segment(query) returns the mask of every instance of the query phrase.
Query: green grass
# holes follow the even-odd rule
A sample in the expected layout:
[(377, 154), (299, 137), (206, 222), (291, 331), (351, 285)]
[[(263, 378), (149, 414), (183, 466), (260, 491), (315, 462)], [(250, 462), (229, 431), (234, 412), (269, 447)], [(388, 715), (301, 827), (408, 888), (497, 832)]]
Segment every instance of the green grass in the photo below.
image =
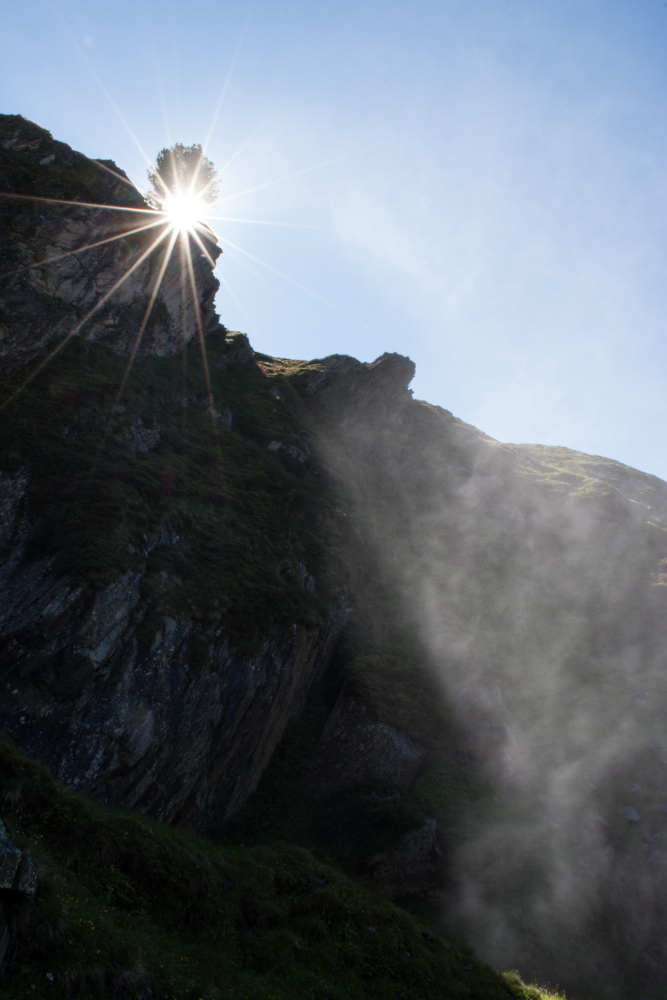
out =
[(546, 999), (550, 994), (524, 984), (513, 974), (503, 975), (474, 960), (470, 952), (449, 945), (392, 903), (366, 893), (334, 866), (320, 862), (304, 849), (280, 843), (253, 847), (220, 845), (201, 837), (94, 804), (63, 789), (44, 768), (24, 758), (7, 740), (0, 743), (0, 799), (9, 835), (37, 860), (40, 882), (33, 904), (14, 903), (11, 918), (20, 944), (8, 972), (0, 982), (0, 997), (10, 1000), (81, 997), (134, 998), (151, 995), (158, 1000), (230, 1000), (241, 997), (256, 1000), (365, 1000), (425, 1000), (457, 997)]

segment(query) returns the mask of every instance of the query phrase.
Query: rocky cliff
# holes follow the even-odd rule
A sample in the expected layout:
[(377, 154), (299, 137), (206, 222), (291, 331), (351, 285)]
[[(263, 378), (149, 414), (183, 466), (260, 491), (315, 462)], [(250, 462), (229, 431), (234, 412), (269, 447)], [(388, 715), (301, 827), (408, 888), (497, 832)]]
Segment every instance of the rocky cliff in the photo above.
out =
[[(277, 428), (272, 383), (257, 364), (245, 337), (227, 338), (211, 305), (218, 283), (204, 254), (195, 248), (193, 273), (208, 353), (202, 353), (194, 304), (183, 284), (178, 254), (170, 261), (142, 340), (136, 340), (163, 256), (161, 246), (148, 253), (155, 229), (110, 241), (119, 232), (153, 223), (153, 214), (115, 166), (88, 160), (19, 116), (5, 116), (0, 123), (3, 228), (0, 360), (6, 372), (0, 481), (2, 560), (1, 571), (2, 725), (29, 753), (44, 761), (73, 788), (177, 822), (209, 827), (235, 812), (253, 789), (286, 725), (327, 663), (345, 617), (345, 583), (321, 578), (327, 504), (316, 511), (318, 487), (297, 409)], [(127, 207), (133, 215), (94, 207), (92, 203)], [(128, 376), (126, 355), (138, 354)], [(169, 359), (192, 342), (190, 353)]]
[[(193, 246), (196, 304), (182, 279), (179, 258), (165, 266), (162, 245), (150, 250), (153, 229), (110, 239), (154, 217), (112, 161), (89, 161), (16, 115), (0, 118), (2, 211), (0, 516), (0, 727), (74, 789), (176, 823), (248, 842), (285, 839), (332, 856), (364, 885), (393, 896), (417, 895), (496, 963), (559, 979), (579, 996), (658, 996), (667, 961), (662, 935), (667, 849), (664, 713), (667, 702), (667, 484), (607, 459), (536, 445), (502, 445), (442, 409), (411, 398), (412, 361), (390, 353), (367, 365), (345, 355), (300, 362), (266, 357), (220, 325), (211, 305), (217, 285), (207, 256)], [(166, 282), (149, 313), (155, 278), (164, 266)]]

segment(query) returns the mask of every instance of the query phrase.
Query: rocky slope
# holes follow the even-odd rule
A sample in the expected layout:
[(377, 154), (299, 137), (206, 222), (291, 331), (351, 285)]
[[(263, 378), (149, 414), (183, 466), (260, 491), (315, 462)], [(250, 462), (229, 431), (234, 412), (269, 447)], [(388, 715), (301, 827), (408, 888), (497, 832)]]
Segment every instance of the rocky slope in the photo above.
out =
[[(194, 276), (206, 340), (200, 344), (194, 306), (176, 260), (138, 342), (155, 279), (164, 261), (160, 246), (148, 254), (117, 293), (103, 297), (150, 246), (146, 232), (61, 257), (118, 232), (118, 215), (83, 202), (145, 209), (113, 164), (89, 161), (15, 115), (0, 119), (2, 210), (2, 439), (0, 443), (0, 640), (3, 730), (73, 788), (167, 821), (248, 843), (287, 839), (333, 858), (363, 884), (392, 897), (415, 895), (450, 932), (466, 935), (493, 963), (564, 984), (577, 996), (662, 997), (667, 965), (663, 934), (667, 852), (664, 712), (667, 705), (667, 484), (607, 459), (534, 445), (503, 445), (409, 393), (414, 366), (408, 358), (386, 354), (369, 365), (340, 355), (308, 362), (268, 358), (220, 326), (211, 306), (217, 284), (205, 255), (195, 251)], [(44, 196), (78, 205), (28, 200)]]

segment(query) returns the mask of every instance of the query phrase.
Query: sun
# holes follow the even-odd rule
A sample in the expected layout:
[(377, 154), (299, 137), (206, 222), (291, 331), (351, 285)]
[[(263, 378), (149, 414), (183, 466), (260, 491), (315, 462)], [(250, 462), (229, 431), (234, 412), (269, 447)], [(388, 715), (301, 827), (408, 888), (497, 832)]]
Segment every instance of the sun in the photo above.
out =
[(203, 199), (199, 196), (190, 192), (179, 192), (174, 194), (169, 194), (164, 198), (162, 208), (172, 228), (181, 232), (185, 232), (194, 228), (201, 220), (207, 209)]

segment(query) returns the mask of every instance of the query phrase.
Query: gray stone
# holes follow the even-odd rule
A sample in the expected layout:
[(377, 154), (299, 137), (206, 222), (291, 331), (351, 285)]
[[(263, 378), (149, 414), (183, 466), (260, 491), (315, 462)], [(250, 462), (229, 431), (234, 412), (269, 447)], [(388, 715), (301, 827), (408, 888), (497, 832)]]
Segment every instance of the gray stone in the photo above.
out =
[(38, 882), (37, 868), (34, 859), (24, 857), (21, 861), (12, 885), (12, 890), (27, 895), (34, 895)]
[[(139, 600), (139, 573), (127, 573), (91, 597), (56, 576), (52, 560), (42, 560), (25, 567), (0, 566), (0, 641), (4, 638), (4, 683), (17, 693), (0, 703), (0, 726), (30, 755), (46, 763), (64, 783), (101, 800), (202, 829), (224, 821), (239, 810), (257, 783), (290, 718), (301, 710), (310, 689), (326, 667), (347, 613), (332, 606), (327, 622), (317, 627), (294, 625), (275, 630), (251, 653), (234, 653), (224, 633), (211, 639), (209, 663), (203, 670), (191, 670), (186, 655), (197, 625), (166, 617), (150, 649), (140, 648), (134, 638), (132, 616)], [(45, 683), (38, 688), (29, 684), (31, 676), (45, 660), (60, 656), (68, 668), (41, 675)], [(29, 649), (13, 637), (31, 636)]]
[(316, 369), (310, 368), (304, 376), (304, 388), (309, 395), (341, 391), (353, 397), (357, 406), (366, 407), (379, 399), (390, 400), (409, 399), (411, 395), (407, 387), (415, 375), (415, 366), (411, 359), (395, 353), (385, 353), (370, 363), (363, 363), (354, 358), (344, 355), (332, 355), (312, 362), (320, 367)]
[(22, 859), (22, 854), (19, 848), (12, 843), (7, 836), (5, 829), (0, 820), (0, 889), (9, 889), (13, 888), (15, 879)]
[(148, 428), (144, 423), (141, 417), (138, 417), (132, 426), (127, 430), (127, 435), (131, 442), (131, 451), (147, 452), (157, 444), (160, 438), (160, 429), (158, 425), (152, 428)]
[(384, 723), (377, 722), (370, 714), (365, 704), (347, 694), (343, 689), (322, 733), (315, 770), (307, 782), (307, 792), (317, 799), (323, 799), (346, 787), (369, 781), (380, 781), (393, 788), (407, 790), (414, 780), (427, 750), (407, 735)]

